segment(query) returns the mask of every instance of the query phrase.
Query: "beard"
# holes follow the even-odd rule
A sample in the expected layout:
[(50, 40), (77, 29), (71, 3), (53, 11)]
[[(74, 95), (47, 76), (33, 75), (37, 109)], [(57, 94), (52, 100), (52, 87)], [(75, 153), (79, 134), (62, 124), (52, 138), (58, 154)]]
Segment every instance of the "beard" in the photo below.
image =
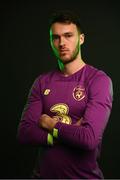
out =
[(78, 55), (80, 51), (80, 43), (79, 40), (74, 50), (69, 58), (61, 58), (56, 52), (55, 55), (61, 63), (65, 64), (63, 65), (70, 63), (74, 61)]
[(60, 60), (63, 64), (67, 64), (73, 62), (76, 58), (78, 56), (80, 49), (80, 47), (79, 40), (73, 52), (72, 53), (71, 57), (65, 60), (64, 59), (60, 59)]

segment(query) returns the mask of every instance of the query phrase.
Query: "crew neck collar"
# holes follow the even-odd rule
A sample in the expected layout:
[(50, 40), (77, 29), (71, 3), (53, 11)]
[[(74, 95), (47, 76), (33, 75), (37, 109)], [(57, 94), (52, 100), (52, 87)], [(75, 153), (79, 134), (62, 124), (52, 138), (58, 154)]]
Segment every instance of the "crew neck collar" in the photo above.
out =
[(63, 71), (58, 70), (59, 75), (64, 78), (66, 78), (66, 79), (71, 77), (75, 75), (80, 73), (87, 65), (86, 62), (83, 67), (78, 70), (74, 73), (70, 75), (66, 76), (61, 72)]

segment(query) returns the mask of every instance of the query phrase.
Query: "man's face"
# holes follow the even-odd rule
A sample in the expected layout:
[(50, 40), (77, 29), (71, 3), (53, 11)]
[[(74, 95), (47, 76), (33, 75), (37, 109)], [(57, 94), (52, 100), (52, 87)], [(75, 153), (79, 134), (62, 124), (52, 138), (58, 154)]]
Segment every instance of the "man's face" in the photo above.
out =
[(51, 26), (50, 33), (50, 40), (52, 48), (56, 57), (60, 60), (65, 64), (66, 64), (76, 59), (79, 54), (80, 50), (80, 44), (82, 44), (83, 42), (80, 43), (80, 38), (83, 39), (80, 37), (84, 35), (79, 33), (78, 32), (76, 25), (72, 23), (71, 24), (59, 23), (55, 23)]

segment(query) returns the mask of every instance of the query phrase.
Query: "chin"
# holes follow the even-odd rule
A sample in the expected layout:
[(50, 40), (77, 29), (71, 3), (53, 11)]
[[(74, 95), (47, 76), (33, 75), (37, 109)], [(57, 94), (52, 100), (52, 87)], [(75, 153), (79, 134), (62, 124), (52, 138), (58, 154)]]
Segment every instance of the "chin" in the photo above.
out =
[(63, 64), (67, 64), (73, 62), (71, 61), (75, 61), (72, 59), (69, 59), (65, 60), (61, 60)]
[(64, 64), (64, 62), (68, 62), (72, 60), (71, 59), (70, 57), (60, 57), (61, 60)]
[(61, 58), (61, 60), (63, 63), (68, 62), (71, 60), (66, 58)]

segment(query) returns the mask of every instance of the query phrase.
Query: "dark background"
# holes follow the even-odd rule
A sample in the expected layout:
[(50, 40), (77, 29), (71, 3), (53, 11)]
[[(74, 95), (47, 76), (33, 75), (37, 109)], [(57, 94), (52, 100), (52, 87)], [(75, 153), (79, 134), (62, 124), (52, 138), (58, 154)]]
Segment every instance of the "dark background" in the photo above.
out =
[(102, 152), (101, 156), (100, 165), (103, 171), (105, 178), (120, 178), (120, 170), (119, 166), (120, 158), (120, 143), (119, 139), (120, 133), (120, 121), (119, 117), (120, 97), (120, 74), (119, 65), (120, 67), (119, 56), (120, 51), (119, 49), (120, 35), (119, 4), (114, 1), (86, 1), (76, 0), (44, 1), (10, 1), (4, 1), (0, 1), (1, 24), (0, 29), (0, 41), (1, 47), (0, 60), (1, 64), (0, 69), (0, 82), (1, 86), (0, 101), (1, 106), (0, 135), (0, 178), (29, 178), (31, 172), (36, 158), (37, 152), (36, 147), (24, 147), (18, 144), (16, 137), (17, 129), (23, 108), (26, 101), (29, 90), (33, 82), (38, 75), (44, 72), (46, 72), (56, 67), (56, 60), (51, 51), (49, 43), (49, 34), (48, 23), (50, 15), (54, 10), (69, 9), (77, 12), (80, 16), (82, 25), (86, 36), (85, 43), (82, 48), (82, 55), (86, 62), (96, 67), (105, 71), (112, 79), (114, 87), (114, 95), (113, 108), (107, 128), (104, 135)]

